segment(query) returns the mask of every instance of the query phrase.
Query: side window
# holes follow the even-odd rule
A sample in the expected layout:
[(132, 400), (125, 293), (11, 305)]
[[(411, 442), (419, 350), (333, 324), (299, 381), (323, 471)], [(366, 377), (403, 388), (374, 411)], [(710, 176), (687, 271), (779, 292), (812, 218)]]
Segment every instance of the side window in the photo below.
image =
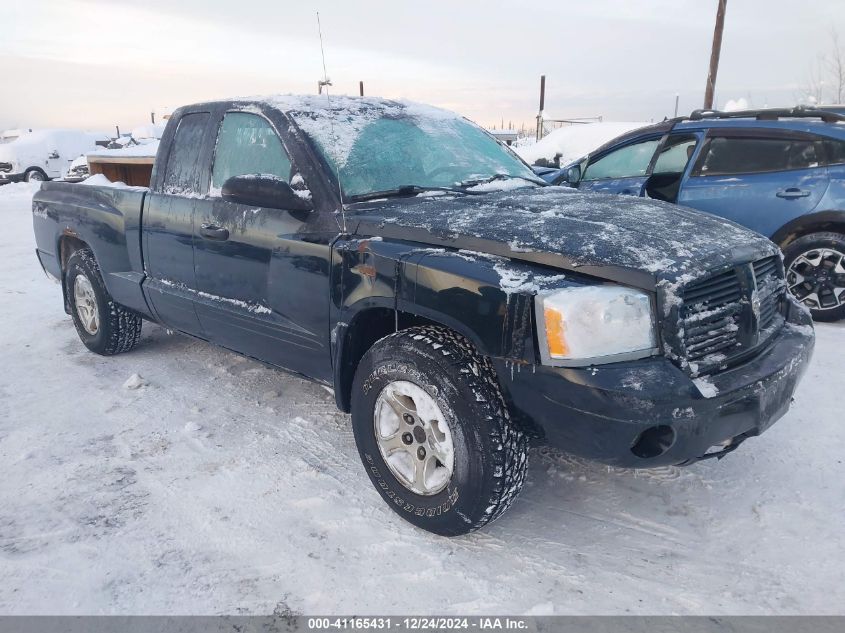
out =
[(165, 172), (163, 184), (163, 192), (167, 194), (180, 195), (199, 194), (201, 168), (199, 164), (199, 157), (202, 146), (203, 135), (209, 122), (210, 113), (191, 113), (184, 115), (180, 120), (172, 144)]
[(264, 118), (253, 114), (237, 112), (226, 113), (219, 128), (212, 173), (212, 191), (219, 191), (225, 181), (234, 176), (253, 174), (272, 175), (290, 183), (291, 162), (277, 134)]
[(684, 171), (696, 147), (697, 139), (696, 135), (682, 134), (671, 134), (666, 143), (661, 150), (656, 161), (653, 173), (658, 174), (681, 173)]
[(837, 164), (845, 164), (845, 141), (833, 140), (827, 140), (825, 141), (827, 156), (827, 163), (832, 165)]
[(727, 175), (759, 173), (813, 168), (821, 165), (819, 143), (809, 140), (762, 138), (714, 137), (709, 140), (696, 167), (696, 171), (701, 175)]
[(645, 175), (649, 164), (659, 142), (659, 138), (626, 146), (610, 153), (600, 158), (587, 166), (583, 180), (592, 180), (641, 176)]

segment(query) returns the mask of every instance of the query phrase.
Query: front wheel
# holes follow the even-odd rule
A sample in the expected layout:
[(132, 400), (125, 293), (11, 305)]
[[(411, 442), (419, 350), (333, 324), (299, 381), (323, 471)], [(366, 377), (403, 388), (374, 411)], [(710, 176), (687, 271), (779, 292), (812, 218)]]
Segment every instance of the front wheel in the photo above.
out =
[(837, 321), (845, 318), (845, 238), (842, 234), (829, 232), (820, 232), (806, 235), (791, 242), (783, 250), (787, 285), (790, 292), (811, 311), (813, 319), (819, 321)]
[(445, 327), (425, 326), (403, 330), (378, 341), (359, 362), (352, 388), (352, 420), (357, 446), (368, 475), (383, 499), (403, 518), (421, 528), (444, 536), (456, 536), (478, 529), (503, 514), (523, 486), (527, 465), (527, 439), (510, 417), (490, 361), (479, 353), (469, 341)]
[(72, 254), (68, 260), (65, 276), (65, 290), (75, 327), (80, 338), (89, 350), (102, 355), (112, 355), (131, 350), (140, 339), (142, 319), (113, 301), (106, 288), (96, 260), (89, 249), (79, 249)]

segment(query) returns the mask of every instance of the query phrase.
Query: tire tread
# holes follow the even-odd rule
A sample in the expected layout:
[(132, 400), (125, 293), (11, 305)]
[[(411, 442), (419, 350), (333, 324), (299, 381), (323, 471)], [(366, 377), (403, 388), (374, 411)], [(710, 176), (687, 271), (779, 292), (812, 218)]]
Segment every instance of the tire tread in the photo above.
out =
[(492, 492), (487, 500), (487, 508), (483, 515), (470, 524), (467, 531), (474, 531), (495, 520), (507, 511), (518, 495), (524, 484), (527, 470), (528, 438), (511, 417), (499, 385), (495, 370), (489, 358), (481, 354), (469, 340), (455, 331), (443, 326), (424, 325), (402, 330), (383, 338), (373, 346), (389, 345), (418, 347), (423, 344), (432, 356), (450, 357), (450, 362), (466, 382), (469, 389), (484, 399), (488, 413), (484, 416), (489, 430), (488, 434), (496, 448), (493, 455), (494, 465), (493, 473), (494, 483)]
[[(77, 257), (80, 262), (79, 266), (87, 275), (90, 281), (97, 286), (102, 296), (106, 298), (107, 318), (105, 323), (101, 324), (101, 328), (107, 329), (108, 337), (104, 344), (99, 349), (91, 350), (103, 355), (113, 355), (130, 351), (136, 346), (140, 338), (143, 320), (137, 315), (113, 301), (105, 286), (99, 266), (93, 253), (89, 248), (76, 250), (68, 261), (68, 271), (73, 264), (73, 259)], [(84, 339), (78, 320), (74, 318), (74, 324), (80, 336)], [(68, 288), (68, 298), (72, 292)]]

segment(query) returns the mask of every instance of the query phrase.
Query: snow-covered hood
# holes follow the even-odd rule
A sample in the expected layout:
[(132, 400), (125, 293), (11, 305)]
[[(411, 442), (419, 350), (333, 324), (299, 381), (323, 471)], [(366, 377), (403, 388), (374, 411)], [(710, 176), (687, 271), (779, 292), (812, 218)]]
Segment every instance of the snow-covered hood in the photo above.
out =
[(347, 212), (348, 223), (358, 233), (470, 250), (533, 262), (565, 270), (571, 270), (647, 289), (654, 289), (659, 282), (689, 281), (720, 265), (750, 261), (778, 253), (776, 246), (759, 234), (712, 215), (659, 201), (607, 194), (584, 194), (565, 187), (545, 187), (476, 195), (450, 195), (392, 199), (351, 205)]

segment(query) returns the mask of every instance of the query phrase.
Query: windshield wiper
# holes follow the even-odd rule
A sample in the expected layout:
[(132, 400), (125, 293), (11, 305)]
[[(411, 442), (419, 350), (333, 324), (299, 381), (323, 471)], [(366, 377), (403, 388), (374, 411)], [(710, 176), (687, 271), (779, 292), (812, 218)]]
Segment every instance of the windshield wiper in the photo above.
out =
[(460, 187), (472, 187), (500, 180), (519, 179), (532, 183), (540, 185), (546, 185), (547, 183), (541, 179), (536, 180), (522, 176), (511, 175), (509, 174), (500, 173), (489, 177), (473, 179), (464, 181), (459, 184)]
[(408, 185), (402, 185), (391, 189), (354, 195), (347, 198), (350, 202), (357, 202), (382, 198), (397, 197), (408, 197), (429, 191), (440, 191), (465, 194), (463, 190), (451, 187)]

